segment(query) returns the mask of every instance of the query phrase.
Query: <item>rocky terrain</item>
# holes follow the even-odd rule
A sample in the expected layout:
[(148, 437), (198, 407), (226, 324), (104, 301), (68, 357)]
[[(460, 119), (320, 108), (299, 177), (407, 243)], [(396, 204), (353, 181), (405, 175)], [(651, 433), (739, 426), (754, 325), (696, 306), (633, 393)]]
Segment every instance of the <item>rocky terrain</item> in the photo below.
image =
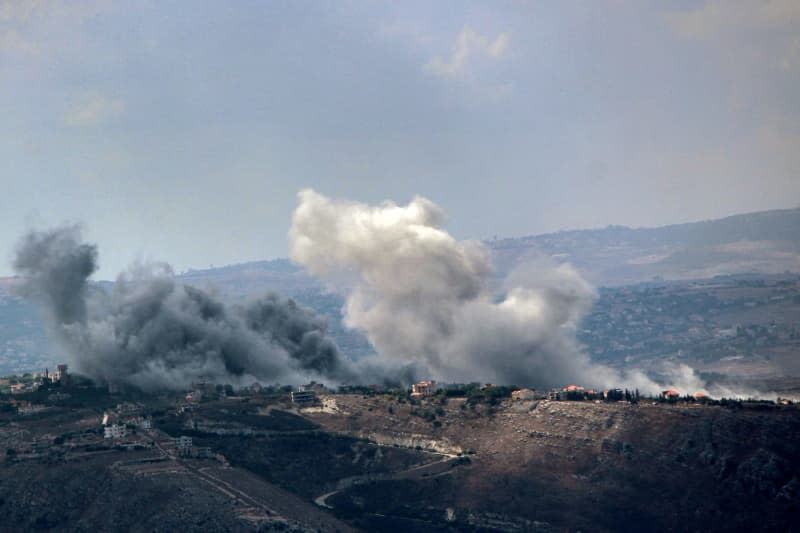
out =
[[(151, 397), (128, 391), (111, 393), (85, 384), (68, 389), (36, 390), (34, 375), (0, 378), (0, 531), (626, 531), (747, 530), (796, 531), (800, 522), (800, 412), (796, 405), (738, 402), (716, 405), (694, 402), (513, 401), (489, 395), (479, 398), (438, 395), (413, 401), (406, 390), (325, 395), (315, 407), (297, 409), (285, 388), (241, 391), (241, 396), (203, 392), (203, 401), (189, 400), (184, 393)], [(800, 387), (799, 347), (800, 284), (798, 260), (799, 210), (787, 210), (649, 230), (615, 228), (492, 241), (499, 276), (540, 255), (572, 263), (603, 288), (578, 333), (591, 357), (611, 366), (654, 369), (663, 362), (692, 364), (704, 377), (798, 398)], [(345, 354), (356, 359), (372, 350), (363, 336), (342, 326), (341, 299), (284, 259), (180, 274), (180, 279), (239, 300), (274, 289), (327, 317), (329, 330)], [(0, 375), (41, 369), (56, 362), (37, 311), (12, 291), (20, 280), (0, 278)], [(107, 414), (128, 422), (126, 436), (105, 438), (101, 419)], [(178, 449), (177, 437), (193, 438), (189, 453)], [(153, 428), (142, 429), (132, 416), (153, 420)]]
[(602, 229), (563, 231), (558, 233), (494, 240), (489, 243), (499, 272), (507, 272), (531, 259), (543, 256), (573, 264), (589, 281), (598, 286), (617, 286), (655, 280), (685, 280), (710, 278), (714, 276), (747, 273), (771, 274), (800, 271), (800, 208), (735, 215), (721, 219), (651, 228), (631, 228), (623, 226), (610, 226)]
[[(468, 463), (440, 472), (416, 478), (374, 480), (343, 490), (326, 500), (340, 517), (349, 518), (367, 530), (424, 529), (420, 522), (442, 529), (493, 528), (506, 531), (549, 530), (616, 531), (651, 530), (792, 530), (800, 517), (800, 455), (794, 443), (800, 434), (800, 413), (796, 410), (757, 410), (688, 405), (529, 401), (508, 401), (497, 408), (483, 405), (465, 407), (463, 400), (451, 399), (442, 405), (437, 401), (417, 407), (385, 400), (347, 397), (336, 401), (342, 413), (309, 415), (328, 429), (355, 434), (401, 438), (409, 433), (444, 444), (454, 452), (464, 449)], [(411, 414), (414, 408), (439, 413), (433, 422)]]
[[(21, 397), (0, 397), (0, 444), (6, 452), (0, 467), (0, 530), (105, 531), (498, 531), (795, 530), (800, 518), (800, 410), (794, 405), (738, 402), (720, 406), (681, 401), (670, 403), (642, 400), (637, 403), (500, 399), (493, 395), (411, 398), (406, 390), (323, 395), (321, 405), (297, 409), (282, 389), (188, 404), (179, 396), (123, 398), (73, 390), (71, 402), (59, 401), (32, 415), (13, 412)], [(102, 414), (128, 422), (127, 436), (103, 439)], [(192, 437), (190, 452), (182, 453), (173, 437)], [(142, 416), (153, 420), (153, 429), (136, 428)]]

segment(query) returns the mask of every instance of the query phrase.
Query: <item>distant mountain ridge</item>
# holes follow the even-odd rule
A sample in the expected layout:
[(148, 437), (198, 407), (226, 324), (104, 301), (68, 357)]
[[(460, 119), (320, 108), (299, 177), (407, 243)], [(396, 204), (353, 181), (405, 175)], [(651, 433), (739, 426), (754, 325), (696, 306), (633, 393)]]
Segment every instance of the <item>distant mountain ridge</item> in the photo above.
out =
[[(773, 274), (787, 271), (800, 272), (800, 208), (795, 208), (734, 215), (720, 219), (647, 228), (632, 228), (624, 226), (609, 226), (603, 229), (569, 230), (552, 233), (485, 241), (492, 253), (498, 277), (503, 277), (516, 268), (535, 258), (547, 257), (559, 262), (570, 262), (591, 282), (599, 286), (615, 286), (659, 279), (699, 279), (722, 275), (750, 273)], [(215, 286), (242, 296), (249, 290), (276, 290), (280, 292), (291, 292), (320, 287), (321, 283), (286, 258), (229, 265), (224, 267), (189, 271), (177, 276), (188, 283)]]
[[(574, 265), (589, 281), (598, 286), (616, 286), (660, 279), (669, 280), (703, 279), (721, 275), (752, 273), (765, 274), (800, 271), (800, 207), (735, 215), (719, 219), (647, 228), (632, 228), (625, 226), (610, 226), (600, 229), (575, 230), (485, 241), (492, 253), (498, 277), (505, 277), (509, 272), (531, 260), (544, 257)], [(233, 296), (245, 296), (266, 291), (289, 293), (321, 288), (322, 283), (287, 258), (278, 258), (189, 271), (176, 275), (178, 279), (198, 286), (213, 287)], [(19, 277), (0, 278), (0, 293), (10, 292), (11, 286), (19, 283)]]
[(735, 215), (720, 219), (650, 228), (631, 228), (623, 226), (610, 226), (603, 229), (575, 230), (532, 236), (495, 240), (487, 243), (492, 250), (498, 272), (505, 273), (533, 257), (544, 256), (573, 264), (588, 279), (597, 285), (619, 285), (659, 279), (697, 279), (729, 274), (754, 273), (770, 274), (787, 271), (800, 272), (800, 208), (796, 208)]
[[(617, 226), (591, 230), (573, 230), (547, 234), (487, 241), (496, 266), (495, 287), (509, 272), (541, 257), (574, 265), (584, 277), (598, 287), (622, 286), (656, 279), (669, 280), (705, 279), (716, 276), (754, 273), (758, 275), (800, 271), (800, 208), (737, 215), (717, 220), (640, 229)], [(188, 271), (175, 276), (179, 281), (208, 290), (233, 301), (240, 301), (260, 297), (271, 291), (292, 298), (300, 304), (312, 309), (327, 320), (328, 330), (345, 353), (356, 358), (372, 352), (372, 348), (361, 333), (347, 328), (343, 322), (343, 296), (326, 291), (323, 283), (286, 258), (228, 265), (223, 267)], [(0, 278), (0, 375), (51, 366), (62, 358), (48, 342), (43, 320), (34, 306), (13, 290), (22, 283), (21, 277)], [(113, 282), (101, 281), (98, 285), (109, 289)]]
[(501, 239), (493, 242), (500, 244), (510, 241), (551, 239), (556, 238), (569, 238), (579, 235), (589, 237), (612, 238), (632, 242), (642, 246), (657, 244), (701, 244), (733, 242), (739, 240), (759, 240), (769, 238), (777, 240), (800, 240), (800, 207), (796, 208), (764, 211), (733, 215), (723, 218), (653, 227), (633, 228), (622, 225), (612, 225), (599, 229), (565, 230), (551, 233), (513, 238)]

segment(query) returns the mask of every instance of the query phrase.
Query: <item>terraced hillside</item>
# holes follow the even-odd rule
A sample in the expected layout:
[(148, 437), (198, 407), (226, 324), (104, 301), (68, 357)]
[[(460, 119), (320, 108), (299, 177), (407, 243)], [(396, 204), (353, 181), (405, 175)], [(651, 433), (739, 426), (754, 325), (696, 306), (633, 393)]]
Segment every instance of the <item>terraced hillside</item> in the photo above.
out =
[[(0, 531), (277, 531), (687, 531), (796, 530), (800, 517), (800, 411), (796, 405), (729, 403), (725, 405), (529, 400), (503, 400), (486, 392), (464, 398), (437, 396), (416, 400), (404, 392), (323, 395), (321, 405), (299, 409), (292, 405), (287, 393), (276, 390), (187, 404), (181, 395), (122, 399), (95, 391), (92, 402), (77, 404), (41, 396), (36, 413), (22, 410), (34, 395), (0, 396), (0, 443), (6, 451), (0, 467)], [(101, 422), (105, 414), (128, 425), (126, 435), (105, 439)], [(181, 448), (174, 437), (192, 438), (189, 448)], [(140, 427), (143, 417), (153, 420), (153, 428)]]
[[(558, 530), (606, 531), (677, 530), (793, 530), (800, 517), (800, 453), (795, 444), (800, 436), (800, 413), (795, 409), (751, 410), (695, 405), (682, 405), (531, 401), (467, 407), (461, 400), (412, 406), (381, 398), (336, 397), (340, 414), (314, 414), (312, 418), (327, 429), (361, 435), (401, 438), (412, 434), (421, 442), (429, 441), (465, 450), (468, 463), (426, 477), (373, 480), (341, 491), (326, 500), (337, 515), (369, 530), (459, 530), (463, 528), (486, 528), (499, 531)], [(437, 413), (433, 418), (413, 415), (411, 410)]]

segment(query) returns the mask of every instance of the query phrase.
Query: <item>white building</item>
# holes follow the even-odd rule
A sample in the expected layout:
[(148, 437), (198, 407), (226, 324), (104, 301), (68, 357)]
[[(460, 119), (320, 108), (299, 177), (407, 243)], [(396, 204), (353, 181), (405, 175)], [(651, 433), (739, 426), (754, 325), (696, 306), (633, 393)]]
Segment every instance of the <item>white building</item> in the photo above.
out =
[(129, 426), (134, 426), (141, 429), (148, 430), (152, 428), (152, 423), (151, 419), (146, 418), (142, 416), (135, 416), (124, 419), (124, 423)]
[(179, 455), (187, 455), (191, 453), (192, 447), (192, 436), (181, 436), (174, 439), (176, 449)]
[(115, 439), (124, 438), (127, 433), (125, 425), (119, 424), (112, 424), (104, 427), (104, 438), (109, 439)]
[(412, 385), (412, 391), (411, 396), (415, 398), (431, 396), (435, 394), (438, 389), (436, 382), (432, 380), (428, 381), (424, 380), (419, 382)]

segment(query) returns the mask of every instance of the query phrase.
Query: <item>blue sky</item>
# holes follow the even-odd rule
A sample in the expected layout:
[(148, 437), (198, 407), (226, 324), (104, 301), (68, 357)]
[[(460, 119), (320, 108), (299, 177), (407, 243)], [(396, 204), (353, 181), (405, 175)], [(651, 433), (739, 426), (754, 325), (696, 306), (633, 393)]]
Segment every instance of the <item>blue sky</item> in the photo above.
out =
[(179, 270), (287, 255), (289, 220), (300, 188), (312, 187), (325, 194), (375, 203), (389, 198), (404, 203), (418, 193), (440, 204), (449, 214), (448, 229), (462, 239), (520, 235), (611, 224), (657, 225), (800, 204), (800, 7), (795, 0), (682, 2), (264, 2), (53, 2), (0, 0), (0, 275), (9, 275), (13, 245), (25, 229), (70, 221), (84, 223), (86, 236), (100, 244), (101, 277), (110, 278), (134, 260), (165, 260)]

